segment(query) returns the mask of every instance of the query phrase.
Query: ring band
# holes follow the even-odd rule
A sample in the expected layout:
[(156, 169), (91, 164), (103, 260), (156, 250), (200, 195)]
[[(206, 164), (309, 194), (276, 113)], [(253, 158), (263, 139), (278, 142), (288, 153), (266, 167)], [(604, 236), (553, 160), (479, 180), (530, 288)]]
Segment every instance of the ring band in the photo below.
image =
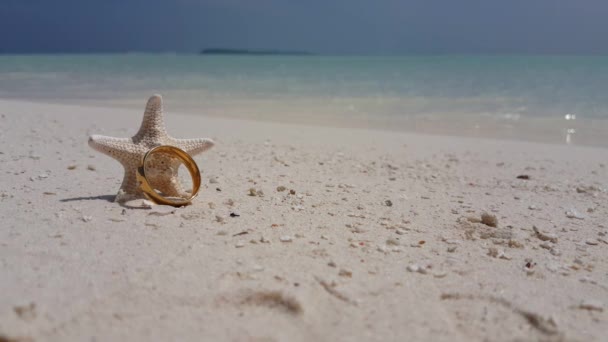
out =
[[(193, 199), (198, 195), (201, 183), (201, 176), (200, 171), (196, 163), (188, 153), (176, 147), (167, 145), (161, 145), (151, 149), (146, 153), (142, 159), (142, 164), (138, 169), (136, 175), (137, 180), (140, 182), (141, 190), (155, 202), (158, 204), (169, 205), (178, 207), (190, 204)], [(189, 198), (174, 200), (163, 196), (153, 189), (146, 177), (146, 162), (149, 157), (155, 153), (164, 153), (162, 152), (171, 154), (183, 162), (183, 163), (187, 168), (192, 178), (193, 183), (193, 187), (191, 195)]]

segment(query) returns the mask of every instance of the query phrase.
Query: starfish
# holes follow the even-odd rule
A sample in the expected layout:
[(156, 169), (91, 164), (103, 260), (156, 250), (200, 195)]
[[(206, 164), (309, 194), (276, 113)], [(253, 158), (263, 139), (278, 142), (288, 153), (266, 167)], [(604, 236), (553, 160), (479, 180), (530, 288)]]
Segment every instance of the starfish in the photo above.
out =
[[(134, 200), (147, 198), (141, 189), (136, 177), (137, 170), (145, 153), (156, 146), (163, 145), (169, 145), (180, 148), (192, 156), (199, 154), (214, 146), (214, 142), (210, 139), (205, 138), (195, 139), (176, 139), (168, 135), (164, 124), (163, 115), (162, 97), (154, 94), (147, 102), (141, 126), (136, 134), (131, 138), (119, 138), (96, 135), (90, 135), (88, 143), (93, 149), (109, 156), (121, 163), (124, 169), (124, 178), (117, 195), (115, 201), (122, 204)], [(175, 158), (160, 154), (151, 156), (150, 161), (146, 166), (146, 175), (151, 184), (166, 196), (176, 196), (183, 197), (186, 192), (182, 189), (177, 177), (177, 172), (181, 162)]]

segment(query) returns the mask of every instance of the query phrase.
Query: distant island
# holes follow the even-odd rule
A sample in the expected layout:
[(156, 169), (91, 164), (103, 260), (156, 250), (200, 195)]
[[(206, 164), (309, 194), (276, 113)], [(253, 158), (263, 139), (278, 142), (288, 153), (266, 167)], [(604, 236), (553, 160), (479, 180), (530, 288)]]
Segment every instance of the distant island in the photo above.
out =
[(220, 48), (208, 48), (202, 50), (199, 54), (206, 55), (292, 55), (296, 56), (307, 55), (313, 55), (312, 53), (304, 51), (277, 50), (254, 50), (242, 49)]

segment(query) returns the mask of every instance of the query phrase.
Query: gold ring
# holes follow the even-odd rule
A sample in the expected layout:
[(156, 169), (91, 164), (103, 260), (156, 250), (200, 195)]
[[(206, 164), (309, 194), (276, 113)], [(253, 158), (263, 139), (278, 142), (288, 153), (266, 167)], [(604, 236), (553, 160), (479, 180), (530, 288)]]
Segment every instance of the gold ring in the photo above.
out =
[[(200, 171), (196, 163), (188, 153), (176, 147), (167, 145), (162, 145), (153, 148), (146, 153), (142, 159), (141, 166), (137, 169), (136, 177), (140, 184), (141, 190), (151, 199), (158, 204), (170, 205), (178, 207), (190, 204), (193, 199), (198, 195), (201, 183), (201, 176)], [(155, 153), (169, 153), (181, 160), (188, 170), (192, 178), (193, 184), (193, 189), (189, 198), (179, 199), (176, 200), (165, 197), (159, 194), (150, 184), (146, 176), (146, 160)]]

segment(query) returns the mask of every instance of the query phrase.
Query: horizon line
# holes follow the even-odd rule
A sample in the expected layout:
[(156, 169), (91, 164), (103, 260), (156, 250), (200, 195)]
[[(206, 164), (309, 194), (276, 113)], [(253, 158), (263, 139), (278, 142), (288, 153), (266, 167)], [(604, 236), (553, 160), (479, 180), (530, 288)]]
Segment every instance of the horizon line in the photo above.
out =
[[(566, 52), (556, 53), (520, 52), (413, 52), (391, 53), (322, 53), (303, 50), (256, 49), (227, 49), (211, 48), (198, 51), (177, 51), (169, 50), (165, 51), (149, 50), (131, 50), (119, 51), (115, 50), (85, 51), (0, 51), (0, 56), (55, 55), (176, 55), (210, 57), (216, 56), (255, 57), (352, 57), (404, 57), (429, 56), (526, 56), (581, 57), (608, 57), (608, 53), (582, 53)], [(204, 53), (205, 50), (231, 50), (245, 53)], [(271, 51), (275, 53), (262, 53)], [(299, 52), (296, 55), (293, 51)]]

